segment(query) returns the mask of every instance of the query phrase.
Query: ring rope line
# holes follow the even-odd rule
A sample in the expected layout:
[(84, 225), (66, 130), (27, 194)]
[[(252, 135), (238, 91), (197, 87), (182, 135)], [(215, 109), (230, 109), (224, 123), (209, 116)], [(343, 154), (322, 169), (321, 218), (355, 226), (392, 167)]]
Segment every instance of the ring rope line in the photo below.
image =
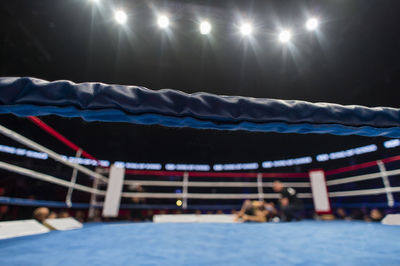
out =
[(60, 133), (37, 117), (31, 116), (27, 118), (33, 123), (46, 132), (76, 152), (80, 151), (82, 156), (86, 158), (94, 160), (97, 162), (98, 166), (101, 166), (99, 160), (68, 139)]
[[(189, 177), (225, 177), (232, 178), (236, 177), (247, 178), (257, 178), (259, 173), (233, 172), (195, 172), (187, 171), (189, 172), (181, 171), (168, 171), (146, 170), (138, 170), (126, 169), (125, 174), (128, 175), (142, 175), (165, 176), (173, 176), (180, 177), (187, 173), (189, 174)], [(309, 173), (261, 173), (263, 178), (309, 178)]]
[[(259, 199), (259, 193), (250, 193), (246, 194), (242, 193), (243, 194), (235, 193), (237, 194), (217, 193), (188, 193), (184, 195), (189, 199), (222, 199), (220, 200), (227, 199)], [(134, 197), (141, 198), (167, 198), (174, 199), (183, 197), (183, 193), (147, 193), (139, 192), (141, 193), (135, 192), (123, 192), (121, 197), (130, 198)], [(281, 194), (275, 193), (264, 193), (263, 196), (264, 198), (273, 199), (279, 199)], [(298, 198), (312, 198), (312, 193), (298, 193)]]
[[(258, 187), (258, 182), (207, 182), (191, 181), (187, 183), (189, 187)], [(125, 180), (123, 184), (128, 185), (154, 186), (177, 187), (183, 186), (183, 181), (153, 181), (131, 180)], [(296, 187), (305, 187), (310, 188), (310, 182), (282, 182), (285, 186)], [(263, 182), (263, 187), (273, 187), (273, 182)]]
[[(48, 175), (0, 161), (0, 169), (8, 170), (23, 175), (67, 187), (74, 187), (74, 189), (90, 193), (94, 193), (100, 195), (105, 195), (105, 191), (100, 190), (73, 183)], [(260, 196), (258, 193), (244, 194), (229, 194), (190, 193), (186, 194), (187, 198), (196, 199), (256, 199)], [(356, 196), (380, 194), (384, 194), (388, 191), (393, 192), (400, 192), (400, 187), (391, 187), (389, 188), (370, 189), (362, 190), (330, 192), (328, 197), (337, 197)], [(149, 198), (181, 198), (184, 193), (147, 193), (123, 192), (122, 197), (132, 198), (130, 197)], [(277, 193), (264, 193), (262, 197), (266, 198), (275, 199), (281, 196)], [(299, 198), (312, 198), (312, 193), (298, 193)]]
[(329, 193), (329, 197), (338, 197), (355, 196), (372, 195), (381, 194), (385, 194), (388, 192), (400, 192), (400, 187), (391, 187), (389, 188), (367, 189), (362, 190), (344, 191), (331, 192)]
[[(67, 206), (65, 202), (54, 201), (44, 200), (35, 200), (23, 198), (1, 197), (0, 195), (0, 204), (6, 205), (27, 206), (42, 206), (54, 208), (66, 208)], [(182, 209), (175, 204), (120, 204), (121, 209)], [(353, 208), (368, 207), (372, 208), (383, 207), (387, 207), (387, 203), (379, 202), (377, 203), (332, 203), (332, 206), (336, 208), (342, 207), (349, 208)], [(227, 205), (188, 205), (188, 209), (196, 210), (199, 209), (211, 209), (215, 210), (226, 209), (224, 210), (240, 209), (242, 205)], [(103, 204), (102, 203), (92, 206), (87, 203), (72, 203), (71, 208), (86, 209), (91, 207), (98, 208), (102, 208)], [(304, 204), (304, 208), (314, 208), (309, 204)], [(394, 207), (399, 207), (400, 203), (394, 203)]]
[(14, 165), (0, 161), (0, 168), (6, 170), (26, 176), (37, 179), (69, 188), (72, 187), (77, 190), (83, 191), (84, 192), (93, 193), (99, 195), (104, 195), (107, 193), (104, 191), (100, 190), (74, 183), (45, 174), (41, 173)]
[(0, 113), (12, 113), (19, 116), (36, 116), (53, 114), (65, 117), (82, 117), (85, 121), (124, 122), (137, 124), (158, 125), (170, 127), (189, 127), (199, 129), (232, 130), (240, 130), (264, 132), (293, 133), (299, 133), (303, 134), (312, 133), (342, 135), (383, 136), (395, 138), (400, 137), (400, 109), (385, 107), (376, 107), (372, 108), (354, 105), (348, 106), (326, 103), (312, 103), (303, 101), (255, 98), (236, 96), (222, 96), (201, 92), (189, 94), (175, 90), (165, 89), (156, 91), (136, 86), (111, 85), (100, 83), (74, 83), (66, 80), (48, 81), (26, 77), (0, 77)]
[(0, 133), (18, 142), (34, 149), (41, 152), (47, 153), (50, 157), (59, 162), (69, 166), (72, 168), (76, 168), (79, 171), (86, 174), (86, 175), (94, 177), (99, 179), (106, 183), (108, 182), (108, 179), (102, 175), (91, 170), (78, 164), (70, 162), (62, 158), (62, 156), (55, 152), (29, 139), (5, 127), (1, 125), (0, 126)]
[[(328, 186), (336, 185), (354, 182), (362, 181), (372, 179), (380, 178), (382, 177), (382, 173), (380, 172), (378, 173), (373, 173), (369, 174), (361, 175), (338, 179), (330, 180), (326, 182)], [(389, 176), (400, 175), (400, 169), (396, 169), (398, 170), (394, 170), (386, 171), (386, 174)]]
[[(365, 168), (374, 167), (374, 166), (378, 167), (378, 160), (376, 161), (372, 161), (364, 163), (353, 165), (341, 168), (334, 169), (326, 171), (325, 170), (325, 175), (327, 176), (334, 175), (346, 172), (353, 171)], [(400, 161), (400, 155), (396, 155), (398, 156), (394, 156), (386, 158), (379, 160), (382, 161), (384, 163), (389, 163), (393, 162)]]

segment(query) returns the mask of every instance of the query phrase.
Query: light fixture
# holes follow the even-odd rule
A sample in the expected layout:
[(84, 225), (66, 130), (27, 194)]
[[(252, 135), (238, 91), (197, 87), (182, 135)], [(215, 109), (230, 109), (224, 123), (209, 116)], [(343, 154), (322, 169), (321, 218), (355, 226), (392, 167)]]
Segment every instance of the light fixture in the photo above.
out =
[(158, 25), (160, 28), (164, 28), (163, 29), (168, 27), (170, 23), (170, 21), (168, 17), (164, 15), (162, 15), (158, 17)]
[(249, 23), (243, 23), (240, 27), (240, 31), (243, 36), (248, 36), (252, 34), (253, 30), (253, 28), (251, 24)]
[(204, 21), (200, 23), (200, 32), (202, 35), (206, 35), (210, 33), (212, 29), (212, 28), (211, 24), (207, 21)]
[(291, 40), (292, 36), (291, 32), (288, 30), (282, 30), (279, 34), (278, 39), (279, 37), (279, 41), (283, 43), (287, 43)]
[(307, 30), (312, 31), (317, 29), (319, 24), (319, 22), (317, 18), (311, 18), (307, 20), (306, 25), (305, 25)]
[(116, 10), (114, 14), (114, 18), (117, 23), (121, 24), (121, 25), (126, 23), (127, 21), (127, 14), (122, 10)]

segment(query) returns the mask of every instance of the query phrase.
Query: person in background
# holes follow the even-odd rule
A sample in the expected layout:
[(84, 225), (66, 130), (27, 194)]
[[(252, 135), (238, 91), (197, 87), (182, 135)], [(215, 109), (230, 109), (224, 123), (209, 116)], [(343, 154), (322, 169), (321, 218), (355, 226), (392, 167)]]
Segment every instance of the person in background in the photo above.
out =
[(278, 222), (280, 221), (279, 214), (275, 207), (275, 204), (272, 202), (265, 202), (264, 205), (265, 209), (268, 211), (267, 218), (268, 221)]
[(279, 202), (281, 213), (281, 220), (284, 221), (300, 220), (300, 216), (299, 215), (300, 213), (303, 209), (303, 205), (301, 200), (297, 197), (297, 193), (296, 190), (290, 187), (284, 187), (283, 183), (279, 181), (274, 181), (273, 186), (273, 190), (278, 193), (280, 193), (280, 197)]
[(360, 210), (362, 209), (353, 209), (350, 215), (351, 219), (354, 220), (364, 220), (365, 217), (364, 213)]
[(40, 208), (36, 208), (33, 213), (33, 218), (39, 222), (43, 224), (44, 222), (48, 217), (50, 212), (48, 208), (46, 207), (38, 207)]
[(371, 210), (368, 216), (366, 216), (364, 220), (368, 222), (380, 222), (382, 220), (383, 216), (382, 213), (377, 209), (375, 208)]
[(84, 211), (80, 210), (76, 211), (75, 215), (75, 219), (82, 223), (86, 222), (85, 221), (85, 215)]
[(7, 205), (0, 205), (0, 221), (5, 221), (12, 220), (12, 218), (9, 211), (9, 206)]
[(48, 219), (56, 219), (57, 217), (57, 213), (53, 211), (51, 211), (48, 217)]
[(236, 222), (242, 221), (243, 222), (267, 222), (267, 217), (269, 213), (269, 211), (265, 208), (264, 203), (263, 201), (255, 201), (245, 200), (240, 211), (236, 214), (236, 216), (234, 220)]
[(348, 216), (346, 212), (343, 208), (338, 208), (335, 213), (335, 215), (336, 219), (343, 220), (351, 220), (351, 217)]
[(152, 209), (148, 209), (150, 210), (147, 210), (146, 215), (146, 221), (151, 221), (149, 222), (153, 221), (154, 211)]
[[(130, 213), (130, 217), (133, 221), (137, 222), (144, 221), (146, 217), (143, 214), (141, 209), (131, 209)], [(141, 193), (145, 192), (142, 186), (138, 185), (134, 185), (132, 186), (128, 187), (129, 191), (134, 192)], [(138, 205), (145, 203), (145, 199), (144, 198), (136, 197), (132, 197), (131, 200), (132, 203)]]
[(57, 218), (67, 218), (71, 216), (69, 215), (68, 211), (64, 210), (62, 211), (60, 211)]

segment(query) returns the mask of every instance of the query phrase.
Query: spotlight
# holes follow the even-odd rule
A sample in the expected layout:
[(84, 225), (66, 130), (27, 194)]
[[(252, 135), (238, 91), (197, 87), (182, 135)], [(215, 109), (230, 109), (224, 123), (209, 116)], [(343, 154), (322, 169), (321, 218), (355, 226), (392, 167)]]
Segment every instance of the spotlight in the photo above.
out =
[(115, 11), (114, 15), (114, 19), (115, 19), (117, 23), (121, 24), (125, 24), (127, 20), (127, 15), (124, 11), (120, 10), (116, 10), (118, 11)]
[(284, 30), (279, 33), (279, 41), (283, 43), (286, 43), (290, 41), (292, 36), (291, 32), (288, 30)]
[(253, 28), (251, 24), (249, 23), (245, 23), (240, 26), (240, 31), (242, 35), (247, 36), (251, 35), (253, 31)]
[(200, 32), (202, 35), (206, 35), (210, 33), (212, 28), (210, 23), (206, 21), (204, 21), (200, 23)]
[(168, 27), (170, 23), (169, 18), (167, 16), (163, 15), (161, 16), (159, 16), (158, 21), (158, 25), (160, 28), (164, 28), (163, 29)]
[(89, 2), (94, 3), (96, 4), (100, 2), (100, 0), (89, 0)]
[(178, 207), (182, 206), (183, 203), (182, 200), (178, 200), (177, 199), (176, 204)]
[(312, 31), (317, 29), (319, 24), (319, 22), (317, 18), (311, 18), (307, 20), (306, 25), (305, 25), (307, 30)]

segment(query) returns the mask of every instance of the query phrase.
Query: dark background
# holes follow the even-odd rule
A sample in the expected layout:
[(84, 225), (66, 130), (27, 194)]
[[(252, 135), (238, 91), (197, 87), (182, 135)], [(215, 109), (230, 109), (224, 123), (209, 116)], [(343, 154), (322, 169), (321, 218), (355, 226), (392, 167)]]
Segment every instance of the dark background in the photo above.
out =
[[(143, 86), (154, 90), (170, 88), (190, 93), (201, 91), (224, 95), (303, 100), (314, 102), (330, 102), (348, 105), (387, 106), (398, 108), (400, 76), (400, 4), (399, 0), (305, 1), (296, 0), (232, 1), (102, 1), (97, 5), (85, 0), (2, 0), (0, 4), (0, 76), (29, 76), (50, 80), (67, 79), (76, 82), (92, 81)], [(202, 130), (169, 128), (118, 123), (88, 123), (79, 119), (70, 119), (51, 116), (41, 118), (90, 153), (101, 159), (144, 162), (177, 163), (207, 163), (256, 162), (297, 157), (341, 150), (374, 143), (380, 148), (378, 153), (293, 169), (301, 171), (320, 166), (330, 168), (374, 159), (395, 154), (398, 150), (383, 150), (381, 143), (386, 139), (348, 136), (285, 134)], [(75, 154), (40, 130), (26, 119), (2, 114), (0, 123), (60, 153), (72, 155)], [(252, 38), (244, 39), (236, 31), (241, 19), (253, 21), (256, 31)], [(291, 28), (295, 34), (292, 44), (286, 46), (278, 43), (276, 34), (281, 27)], [(169, 13), (173, 24), (167, 33), (156, 26), (156, 14), (161, 11)], [(122, 27), (113, 21), (112, 10), (123, 6), (129, 15), (127, 26)], [(321, 23), (318, 32), (306, 32), (303, 25), (310, 15), (319, 16)], [(208, 18), (214, 27), (211, 36), (203, 36), (198, 33), (199, 18)], [(1, 144), (18, 146), (6, 138), (0, 137)]]

